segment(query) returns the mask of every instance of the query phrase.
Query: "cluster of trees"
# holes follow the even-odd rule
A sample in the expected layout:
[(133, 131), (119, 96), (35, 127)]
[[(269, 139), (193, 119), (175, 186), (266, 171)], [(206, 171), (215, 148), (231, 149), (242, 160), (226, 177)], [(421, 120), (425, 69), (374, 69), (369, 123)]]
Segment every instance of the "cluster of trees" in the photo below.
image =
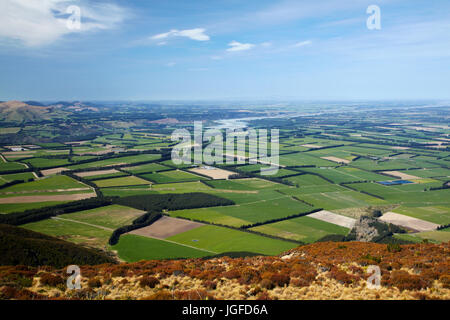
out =
[(46, 219), (51, 217), (75, 212), (79, 211), (92, 209), (112, 204), (112, 198), (91, 198), (89, 199), (81, 200), (49, 207), (40, 208), (36, 209), (31, 209), (21, 212), (12, 213), (8, 214), (0, 215), (0, 224), (19, 225), (38, 221)]
[(61, 268), (71, 264), (80, 265), (96, 265), (106, 263), (115, 263), (115, 260), (98, 250), (85, 248), (72, 243), (68, 242), (49, 236), (28, 230), (13, 226), (0, 224), (0, 252), (3, 252), (0, 256), (0, 265), (52, 266), (57, 268)]
[[(394, 233), (407, 233), (404, 229), (398, 226), (388, 223), (384, 223), (373, 217), (367, 216), (362, 216), (359, 221), (366, 220), (367, 225), (371, 228), (375, 228), (378, 234), (378, 235), (371, 240), (371, 242), (382, 243), (388, 243), (395, 242), (392, 237)], [(345, 238), (345, 241), (357, 241), (357, 229), (355, 226)]]
[(235, 204), (233, 201), (209, 194), (203, 193), (188, 193), (184, 194), (164, 194), (142, 195), (138, 195), (114, 199), (114, 203), (131, 207), (145, 211), (152, 211), (175, 210), (198, 208), (233, 205)]

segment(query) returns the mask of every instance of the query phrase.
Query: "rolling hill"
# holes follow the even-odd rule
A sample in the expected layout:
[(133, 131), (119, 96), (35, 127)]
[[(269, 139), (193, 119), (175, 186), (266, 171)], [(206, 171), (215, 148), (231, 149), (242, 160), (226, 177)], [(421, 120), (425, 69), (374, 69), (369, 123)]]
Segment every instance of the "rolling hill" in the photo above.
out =
[(51, 108), (43, 106), (30, 105), (26, 103), (19, 101), (9, 101), (7, 102), (0, 103), (0, 121), (11, 122), (20, 122), (37, 121), (47, 119), (51, 117)]

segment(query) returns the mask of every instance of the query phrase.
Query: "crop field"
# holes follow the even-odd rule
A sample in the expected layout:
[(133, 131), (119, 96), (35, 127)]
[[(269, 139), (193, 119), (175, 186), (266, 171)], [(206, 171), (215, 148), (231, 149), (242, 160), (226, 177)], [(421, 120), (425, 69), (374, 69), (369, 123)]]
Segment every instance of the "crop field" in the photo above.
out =
[(337, 168), (301, 168), (301, 171), (306, 172), (315, 173), (335, 183), (345, 183), (361, 181), (380, 181), (393, 180), (394, 178), (379, 174), (351, 167), (339, 167)]
[(127, 156), (115, 158), (104, 160), (96, 161), (72, 166), (68, 167), (72, 170), (91, 168), (104, 168), (109, 166), (126, 165), (136, 163), (157, 160), (162, 156), (159, 154), (143, 154), (141, 155), (131, 156)]
[(97, 226), (113, 229), (126, 225), (131, 224), (133, 220), (144, 214), (146, 212), (129, 207), (118, 205), (111, 205), (107, 206), (89, 210), (81, 211), (60, 216), (62, 219), (82, 222)]
[(316, 219), (306, 216), (301, 217), (264, 225), (252, 228), (251, 230), (284, 238), (301, 241), (307, 243), (312, 243), (329, 234), (335, 234), (346, 235), (350, 230), (350, 229)]
[(365, 207), (384, 204), (386, 203), (385, 201), (365, 194), (349, 190), (348, 191), (328, 192), (308, 194), (299, 194), (297, 197), (302, 200), (315, 206), (328, 210), (348, 208)]
[(5, 172), (19, 170), (26, 168), (26, 167), (24, 164), (16, 162), (4, 162), (0, 161), (0, 172)]
[(129, 186), (142, 185), (146, 185), (150, 184), (150, 182), (146, 180), (133, 176), (125, 176), (127, 177), (123, 177), (108, 179), (97, 180), (93, 182), (99, 187), (110, 187)]
[(280, 194), (277, 198), (262, 200), (255, 202), (245, 203), (234, 206), (219, 207), (195, 209), (183, 210), (170, 212), (171, 216), (187, 218), (195, 220), (204, 221), (238, 227), (243, 225), (267, 221), (269, 220), (282, 218), (302, 213), (309, 212), (315, 208)]
[(338, 165), (334, 162), (326, 160), (324, 160), (319, 157), (315, 157), (311, 155), (304, 153), (293, 153), (291, 154), (280, 155), (280, 165), (285, 166), (309, 166), (330, 167), (334, 167)]
[(300, 187), (315, 186), (323, 185), (327, 185), (331, 184), (327, 181), (318, 176), (309, 174), (303, 174), (295, 176), (286, 178), (284, 179), (295, 184), (296, 186)]
[(450, 176), (450, 169), (442, 168), (434, 168), (430, 169), (420, 169), (404, 171), (407, 175), (408, 174), (424, 178), (436, 178), (440, 177), (449, 178)]
[(207, 178), (180, 170), (173, 170), (171, 171), (166, 171), (148, 174), (142, 174), (139, 176), (156, 183), (161, 184), (179, 182), (185, 182), (194, 181), (207, 180)]
[(67, 201), (53, 201), (48, 202), (44, 202), (22, 203), (18, 203), (0, 204), (0, 214), (4, 214), (16, 212), (20, 212), (31, 209), (35, 209), (40, 208), (52, 206), (64, 203), (67, 203)]
[(119, 243), (113, 246), (112, 249), (117, 251), (120, 258), (121, 259), (127, 262), (135, 262), (143, 260), (159, 260), (168, 259), (191, 258), (199, 258), (214, 255), (214, 253), (167, 241), (140, 236), (138, 235), (129, 234), (121, 236)]
[(33, 180), (36, 178), (33, 173), (29, 172), (23, 172), (25, 173), (8, 174), (4, 175), (0, 175), (0, 184), (2, 184), (14, 181), (14, 180), (18, 180), (27, 181), (31, 179)]
[(36, 168), (43, 169), (61, 166), (65, 166), (70, 164), (70, 161), (67, 159), (51, 159), (49, 162), (49, 159), (43, 158), (33, 158), (31, 159), (24, 160), (21, 162), (31, 165)]
[(191, 230), (166, 239), (175, 242), (218, 253), (233, 252), (249, 252), (261, 254), (272, 255), (279, 254), (297, 246), (296, 244), (280, 240), (265, 237), (245, 232), (222, 227), (208, 225)]
[(158, 163), (150, 163), (148, 164), (132, 167), (123, 168), (123, 172), (124, 171), (134, 174), (150, 173), (155, 172), (161, 171), (170, 170), (170, 167), (165, 166)]
[(21, 193), (40, 192), (53, 191), (77, 189), (84, 190), (91, 188), (67, 176), (62, 175), (58, 175), (54, 176), (20, 184), (11, 186), (0, 190), (0, 194), (13, 193)]
[(413, 185), (412, 190), (405, 189), (406, 186), (384, 186), (377, 183), (358, 183), (350, 185), (351, 187), (360, 190), (379, 196), (391, 203), (406, 204), (404, 203), (413, 204), (421, 204), (425, 205), (442, 204), (446, 204), (450, 203), (450, 189), (437, 190), (431, 191), (424, 191), (425, 187), (421, 184), (417, 185)]
[(445, 225), (450, 224), (450, 208), (447, 206), (429, 206), (425, 207), (419, 206), (411, 206), (405, 205), (397, 208), (393, 210), (393, 212), (424, 220), (441, 225)]
[(57, 219), (48, 219), (37, 222), (26, 224), (21, 227), (63, 239), (75, 243), (102, 249), (106, 247), (109, 238), (113, 230), (104, 228), (92, 226), (87, 224), (68, 220), (63, 220), (63, 218), (59, 218)]
[(254, 178), (249, 179), (240, 179), (224, 180), (206, 181), (205, 183), (210, 186), (217, 189), (230, 190), (237, 190), (235, 191), (244, 190), (251, 190), (274, 189), (286, 187), (285, 186), (265, 180)]

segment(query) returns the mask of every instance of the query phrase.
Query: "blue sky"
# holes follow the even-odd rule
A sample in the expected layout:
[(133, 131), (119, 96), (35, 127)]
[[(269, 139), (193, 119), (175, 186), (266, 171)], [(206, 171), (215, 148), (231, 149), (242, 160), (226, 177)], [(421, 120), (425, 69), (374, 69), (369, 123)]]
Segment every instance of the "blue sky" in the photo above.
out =
[[(352, 99), (377, 100), (404, 99), (450, 99), (450, 2), (446, 0), (308, 0), (269, 1), (265, 0), (140, 0), (136, 1), (42, 0), (2, 0), (0, 4), (0, 100), (68, 100), (259, 99), (345, 100)], [(365, 12), (369, 5), (378, 5), (381, 11), (381, 30), (369, 30), (365, 23), (370, 15)], [(81, 30), (67, 28), (67, 8), (74, 5), (81, 9)]]

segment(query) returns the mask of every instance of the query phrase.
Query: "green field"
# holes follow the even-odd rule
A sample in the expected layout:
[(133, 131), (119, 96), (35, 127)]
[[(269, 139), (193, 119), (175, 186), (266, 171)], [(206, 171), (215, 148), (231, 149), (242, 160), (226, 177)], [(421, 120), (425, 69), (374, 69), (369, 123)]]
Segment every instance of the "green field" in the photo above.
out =
[(184, 171), (178, 170), (174, 170), (170, 171), (167, 171), (155, 173), (147, 174), (143, 174), (139, 176), (154, 182), (161, 184), (179, 182), (197, 181), (202, 180), (206, 180), (207, 178), (190, 173)]
[(102, 228), (90, 226), (82, 223), (64, 220), (47, 219), (38, 222), (26, 224), (21, 226), (25, 228), (52, 236), (55, 236), (68, 241), (84, 245), (102, 248), (106, 247), (110, 236), (113, 230), (106, 230)]
[(299, 187), (312, 186), (327, 185), (331, 184), (329, 182), (325, 180), (318, 176), (309, 174), (302, 174), (304, 175), (299, 175), (291, 177), (285, 178), (285, 180), (286, 180), (293, 183)]
[(394, 212), (431, 222), (441, 225), (445, 225), (450, 224), (450, 208), (447, 206), (437, 206), (419, 207), (404, 205), (406, 206), (401, 206), (393, 210)]
[(167, 239), (175, 242), (219, 253), (230, 252), (251, 252), (260, 254), (273, 255), (279, 254), (290, 249), (299, 246), (294, 243), (273, 239), (245, 232), (222, 227), (213, 226), (207, 225), (170, 237)]
[(264, 222), (269, 220), (282, 218), (301, 213), (312, 211), (314, 208), (299, 201), (294, 200), (286, 196), (278, 194), (274, 197), (253, 202), (230, 206), (206, 208), (183, 210), (170, 212), (171, 216), (187, 218), (192, 219), (237, 227), (244, 225), (260, 222)]
[(314, 242), (327, 235), (334, 234), (346, 235), (350, 230), (343, 227), (306, 216), (287, 220), (251, 228), (251, 230), (288, 239), (298, 240), (307, 243)]
[(301, 170), (305, 172), (315, 173), (335, 183), (344, 183), (362, 181), (381, 181), (394, 180), (394, 178), (379, 174), (362, 170), (357, 168), (349, 167), (339, 167), (337, 168), (302, 168)]
[(16, 162), (6, 162), (0, 161), (0, 172), (6, 172), (10, 171), (21, 170), (26, 169), (26, 166), (23, 164)]
[(423, 191), (426, 185), (421, 184), (417, 185), (411, 185), (414, 189), (410, 191), (407, 190), (408, 186), (406, 185), (400, 187), (398, 186), (384, 186), (377, 183), (359, 183), (357, 184), (352, 184), (351, 187), (360, 190), (379, 196), (391, 203), (406, 204), (404, 203), (413, 204), (420, 204), (424, 206), (429, 205), (442, 204), (446, 204), (450, 203), (450, 189), (430, 191)]
[(57, 159), (37, 158), (33, 158), (31, 159), (23, 160), (23, 162), (31, 165), (36, 168), (43, 169), (55, 167), (64, 166), (69, 165), (70, 163), (68, 159)]
[(82, 222), (97, 226), (113, 229), (119, 228), (119, 227), (131, 224), (133, 220), (146, 213), (143, 211), (128, 207), (119, 205), (112, 205), (103, 207), (62, 215), (59, 217), (68, 220), (73, 220)]
[(365, 194), (349, 190), (348, 191), (328, 192), (308, 194), (298, 194), (297, 197), (317, 207), (329, 210), (338, 209), (348, 208), (365, 207), (376, 205), (381, 205), (386, 203), (385, 201)]
[(44, 178), (30, 182), (23, 183), (11, 186), (0, 190), (0, 193), (15, 192), (22, 192), (24, 193), (34, 191), (39, 191), (43, 192), (47, 190), (57, 190), (72, 189), (81, 188), (85, 189), (90, 187), (71, 178), (67, 176), (63, 175), (57, 175), (46, 178)]
[(30, 179), (35, 179), (35, 177), (32, 172), (26, 172), (24, 173), (8, 174), (0, 176), (0, 184), (2, 184), (14, 181), (15, 180), (21, 180), (25, 182), (29, 180)]
[(127, 177), (122, 177), (109, 179), (105, 179), (94, 181), (95, 184), (99, 187), (110, 187), (125, 186), (146, 185), (150, 184), (150, 182), (134, 176), (125, 176)]
[(182, 245), (162, 240), (144, 237), (142, 236), (129, 234), (127, 235), (122, 235), (118, 243), (111, 248), (116, 251), (121, 259), (127, 262), (136, 262), (142, 260), (159, 260), (168, 259), (191, 258), (197, 258), (214, 255), (214, 253), (197, 249)]
[(160, 171), (169, 170), (170, 168), (166, 166), (162, 165), (158, 163), (151, 163), (147, 164), (133, 167), (128, 167), (123, 169), (124, 171), (129, 172), (133, 174), (137, 174), (148, 173), (156, 172)]
[(91, 168), (103, 168), (109, 166), (138, 163), (140, 162), (151, 161), (159, 159), (162, 156), (159, 154), (141, 154), (143, 155), (130, 156), (126, 156), (117, 158), (113, 158), (105, 160), (97, 161), (76, 165), (68, 167), (72, 170)]
[(129, 174), (122, 172), (114, 172), (116, 173), (102, 174), (90, 176), (87, 176), (82, 179), (85, 179), (91, 181), (102, 179), (112, 178), (116, 178), (126, 176), (130, 175)]
[(3, 214), (15, 212), (20, 212), (31, 209), (35, 209), (40, 208), (54, 206), (59, 204), (68, 203), (66, 202), (56, 202), (52, 201), (54, 202), (46, 202), (24, 203), (4, 204), (0, 204), (0, 214)]
[(320, 157), (315, 157), (306, 153), (291, 153), (293, 154), (280, 155), (280, 165), (285, 166), (308, 166), (331, 167), (335, 167), (338, 165), (331, 161), (320, 159)]

